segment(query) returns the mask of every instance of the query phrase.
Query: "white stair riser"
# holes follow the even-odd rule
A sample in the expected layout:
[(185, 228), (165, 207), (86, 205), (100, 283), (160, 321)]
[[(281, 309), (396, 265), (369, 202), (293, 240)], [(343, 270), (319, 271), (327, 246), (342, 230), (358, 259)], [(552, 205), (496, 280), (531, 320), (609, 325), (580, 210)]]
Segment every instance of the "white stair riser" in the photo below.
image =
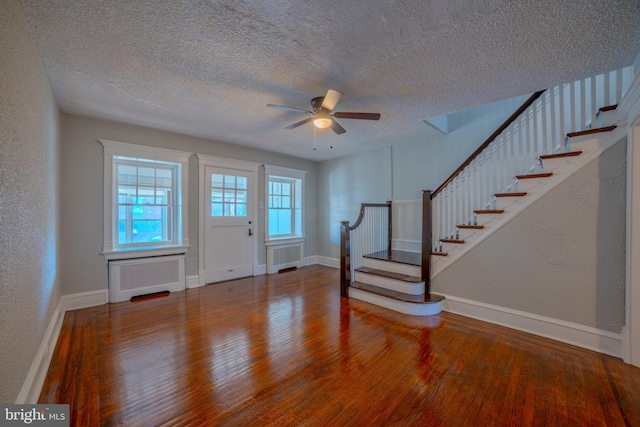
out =
[(482, 235), (482, 229), (469, 229), (463, 228), (458, 230), (458, 235), (460, 239), (466, 240)]
[(442, 309), (441, 301), (428, 304), (420, 304), (404, 302), (363, 291), (358, 289), (350, 288), (349, 291), (349, 297), (370, 303), (382, 307), (402, 313), (411, 315), (422, 316), (426, 316), (439, 314)]
[(388, 278), (371, 274), (356, 272), (355, 275), (355, 280), (358, 282), (364, 283), (407, 294), (414, 295), (418, 295), (423, 294), (425, 289), (424, 282), (411, 283)]
[(513, 196), (515, 197), (497, 197), (496, 200), (496, 209), (505, 209), (515, 204), (523, 204), (524, 202), (524, 197), (520, 196), (521, 197), (517, 197)]
[(486, 226), (494, 221), (500, 221), (502, 218), (502, 214), (477, 214), (477, 225), (484, 225)]
[(464, 245), (464, 243), (452, 243), (442, 242), (442, 247), (443, 252), (452, 252), (452, 251), (460, 249), (460, 247)]
[(387, 261), (368, 258), (363, 258), (363, 262), (365, 267), (367, 267), (406, 275), (420, 277), (421, 275), (421, 270), (420, 266), (416, 266)]
[(581, 156), (574, 156), (576, 157), (555, 158), (542, 160), (543, 172), (553, 172), (557, 173), (571, 167), (576, 164), (580, 161)]
[(517, 184), (518, 192), (527, 192), (532, 189), (538, 186), (544, 186), (550, 183), (550, 178), (534, 178), (532, 179), (518, 179)]

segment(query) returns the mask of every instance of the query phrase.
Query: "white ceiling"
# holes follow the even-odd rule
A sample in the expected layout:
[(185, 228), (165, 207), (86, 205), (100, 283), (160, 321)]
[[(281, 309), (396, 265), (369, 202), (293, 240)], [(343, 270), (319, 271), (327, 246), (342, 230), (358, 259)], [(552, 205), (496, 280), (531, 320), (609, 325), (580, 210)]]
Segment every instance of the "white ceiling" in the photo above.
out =
[[(540, 0), (518, 1), (494, 0), (353, 0), (346, 2), (322, 0), (223, 1), (207, 0), (22, 0), (23, 7), (31, 23), (60, 108), (64, 113), (115, 120), (285, 153), (314, 160), (322, 160), (409, 141), (426, 141), (427, 127), (423, 119), (527, 93), (630, 64), (640, 51), (640, 0)], [(269, 103), (308, 109), (311, 98), (324, 95), (329, 88), (345, 93), (335, 111), (379, 112), (381, 121), (338, 120), (348, 133), (336, 135), (328, 129), (316, 131), (317, 150), (313, 151), (314, 131), (310, 124), (287, 131), (284, 127), (305, 118), (304, 114), (265, 107)]]

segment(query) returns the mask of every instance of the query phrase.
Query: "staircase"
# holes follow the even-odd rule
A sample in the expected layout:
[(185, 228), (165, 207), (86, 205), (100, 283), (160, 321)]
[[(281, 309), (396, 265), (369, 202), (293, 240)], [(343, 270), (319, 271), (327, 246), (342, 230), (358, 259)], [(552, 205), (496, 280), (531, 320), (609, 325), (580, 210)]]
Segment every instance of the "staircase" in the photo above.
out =
[(435, 192), (425, 191), (421, 205), (415, 205), (422, 210), (422, 252), (401, 250), (392, 246), (392, 205), (363, 204), (360, 215), (354, 226), (343, 220), (341, 230), (341, 295), (361, 300), (403, 313), (420, 316), (437, 314), (441, 311), (443, 298), (430, 293), (429, 284), (432, 279), (542, 196), (625, 136), (625, 126), (617, 126), (616, 105), (630, 84), (631, 70), (627, 68), (536, 93), (479, 147)]

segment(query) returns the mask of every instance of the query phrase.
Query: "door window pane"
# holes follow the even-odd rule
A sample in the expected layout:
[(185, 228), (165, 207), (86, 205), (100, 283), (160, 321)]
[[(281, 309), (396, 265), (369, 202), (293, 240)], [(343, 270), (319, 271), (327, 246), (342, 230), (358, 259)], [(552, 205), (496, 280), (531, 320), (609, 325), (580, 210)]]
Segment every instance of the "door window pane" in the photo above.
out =
[(247, 188), (248, 183), (246, 177), (224, 174), (214, 174), (211, 175), (212, 196), (211, 199), (211, 216), (246, 216), (247, 198), (248, 197)]

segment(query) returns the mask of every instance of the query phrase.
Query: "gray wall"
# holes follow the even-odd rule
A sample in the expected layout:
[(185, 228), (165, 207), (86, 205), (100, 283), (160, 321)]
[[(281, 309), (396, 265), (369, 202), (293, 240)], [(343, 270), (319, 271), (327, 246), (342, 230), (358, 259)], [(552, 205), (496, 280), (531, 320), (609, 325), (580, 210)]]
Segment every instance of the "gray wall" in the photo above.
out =
[(622, 140), (538, 200), (516, 217), (433, 279), (432, 291), (559, 319), (618, 333), (624, 324), (625, 256), (626, 162), (626, 140)]
[(60, 297), (60, 288), (57, 276), (58, 267), (57, 212), (58, 174), (57, 164), (58, 148), (58, 111), (51, 88), (28, 23), (17, 0), (4, 0), (0, 8), (0, 113), (0, 403), (15, 402)]
[[(305, 180), (305, 230), (307, 237), (305, 245), (305, 256), (316, 255), (318, 230), (317, 187), (318, 166), (315, 162), (235, 145), (127, 124), (62, 114), (61, 119), (61, 161), (60, 165), (61, 197), (60, 209), (61, 245), (65, 249), (61, 255), (61, 279), (64, 295), (108, 288), (107, 262), (101, 254), (103, 239), (103, 146), (97, 139), (103, 139), (184, 151), (299, 169), (308, 171)], [(191, 247), (186, 257), (186, 275), (198, 275), (198, 212), (198, 158), (192, 155), (189, 166), (189, 238)], [(262, 239), (264, 235), (264, 209), (258, 209), (258, 236)], [(264, 169), (260, 168), (258, 199), (264, 201)], [(266, 263), (266, 250), (263, 243), (259, 245), (259, 264)]]

